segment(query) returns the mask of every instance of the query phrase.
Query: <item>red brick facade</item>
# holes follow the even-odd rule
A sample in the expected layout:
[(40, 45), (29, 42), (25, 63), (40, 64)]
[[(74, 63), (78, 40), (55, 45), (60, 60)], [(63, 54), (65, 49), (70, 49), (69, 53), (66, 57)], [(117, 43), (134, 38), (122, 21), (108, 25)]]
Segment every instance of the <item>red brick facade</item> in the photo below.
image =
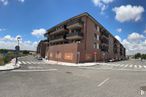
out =
[(45, 35), (47, 38), (46, 42), (42, 42), (43, 46), (38, 45), (38, 47), (41, 52), (39, 52), (44, 58), (44, 53), (45, 55), (50, 60), (55, 60), (60, 61), (77, 63), (78, 62), (84, 62), (103, 61), (107, 61), (111, 59), (125, 59), (125, 49), (121, 43), (116, 39), (114, 38), (112, 34), (111, 34), (100, 24), (91, 16), (87, 13), (83, 13), (83, 14), (76, 16), (70, 19), (65, 21), (54, 27), (48, 30), (48, 31)]

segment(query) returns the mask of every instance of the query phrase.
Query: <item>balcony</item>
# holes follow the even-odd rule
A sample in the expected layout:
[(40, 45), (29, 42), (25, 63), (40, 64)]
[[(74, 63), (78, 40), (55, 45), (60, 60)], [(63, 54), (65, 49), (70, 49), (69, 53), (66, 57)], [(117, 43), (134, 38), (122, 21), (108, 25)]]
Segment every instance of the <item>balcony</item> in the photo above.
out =
[(78, 19), (79, 20), (73, 20), (68, 23), (67, 28), (70, 29), (82, 28), (83, 22), (82, 21)]
[(101, 43), (104, 43), (108, 45), (109, 44), (109, 40), (104, 36), (100, 36), (100, 39)]
[(83, 33), (79, 32), (74, 32), (67, 34), (66, 39), (73, 40), (78, 40), (83, 38)]
[(108, 39), (109, 35), (109, 34), (106, 30), (102, 29), (101, 31), (101, 35), (107, 37)]
[(100, 46), (100, 50), (106, 52), (108, 52), (109, 47), (106, 45), (105, 44), (101, 44)]
[(67, 32), (67, 29), (62, 28), (60, 29), (53, 31), (55, 32), (50, 33), (50, 35), (59, 34), (60, 33)]
[(50, 38), (49, 42), (51, 43), (62, 42), (66, 40), (62, 37), (64, 36), (56, 36), (58, 37)]

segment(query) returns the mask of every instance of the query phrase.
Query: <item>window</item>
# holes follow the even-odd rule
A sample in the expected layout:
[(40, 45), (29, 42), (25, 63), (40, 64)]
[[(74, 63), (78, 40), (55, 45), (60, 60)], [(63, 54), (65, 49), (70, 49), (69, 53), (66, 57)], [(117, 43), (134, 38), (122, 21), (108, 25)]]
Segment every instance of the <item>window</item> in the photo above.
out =
[(94, 32), (94, 39), (96, 42), (97, 36)]
[(95, 48), (93, 49), (99, 49), (99, 44), (98, 43), (94, 43), (93, 47)]
[(99, 40), (99, 35), (98, 35), (94, 33), (94, 38), (95, 42), (97, 40)]
[(99, 40), (99, 35), (98, 36), (97, 34), (96, 39)]
[(96, 47), (98, 50), (99, 48), (99, 44), (97, 42)]
[(96, 48), (96, 43), (94, 43), (93, 47)]
[(96, 28), (96, 29), (99, 33), (100, 31), (100, 29), (98, 25)]

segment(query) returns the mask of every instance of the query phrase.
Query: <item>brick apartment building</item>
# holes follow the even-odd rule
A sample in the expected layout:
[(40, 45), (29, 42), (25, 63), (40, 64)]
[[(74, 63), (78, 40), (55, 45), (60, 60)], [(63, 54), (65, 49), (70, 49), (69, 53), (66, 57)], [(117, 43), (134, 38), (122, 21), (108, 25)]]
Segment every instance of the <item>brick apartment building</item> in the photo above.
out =
[(38, 53), (43, 57), (48, 56), (46, 57), (50, 60), (53, 60), (67, 62), (71, 62), (75, 63), (82, 62), (104, 61), (107, 61), (113, 59), (121, 59), (119, 60), (125, 59), (125, 49), (121, 43), (107, 30), (90, 15), (88, 13), (84, 13), (77, 16), (71, 18), (59, 24), (48, 30), (47, 31), (44, 36), (48, 39), (47, 40), (41, 41), (38, 46), (37, 50), (37, 54)]

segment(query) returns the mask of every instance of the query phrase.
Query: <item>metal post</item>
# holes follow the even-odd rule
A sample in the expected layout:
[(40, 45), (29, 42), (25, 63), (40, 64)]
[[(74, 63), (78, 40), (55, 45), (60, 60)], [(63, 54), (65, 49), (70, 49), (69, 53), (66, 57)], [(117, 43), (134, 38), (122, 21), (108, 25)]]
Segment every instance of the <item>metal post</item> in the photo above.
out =
[(77, 65), (80, 61), (80, 52), (77, 52)]
[(16, 49), (16, 58), (15, 65), (16, 65), (18, 61), (19, 49), (19, 43), (20, 37), (17, 37), (17, 40), (18, 44), (15, 49)]
[(94, 61), (96, 64), (96, 54), (94, 54)]

